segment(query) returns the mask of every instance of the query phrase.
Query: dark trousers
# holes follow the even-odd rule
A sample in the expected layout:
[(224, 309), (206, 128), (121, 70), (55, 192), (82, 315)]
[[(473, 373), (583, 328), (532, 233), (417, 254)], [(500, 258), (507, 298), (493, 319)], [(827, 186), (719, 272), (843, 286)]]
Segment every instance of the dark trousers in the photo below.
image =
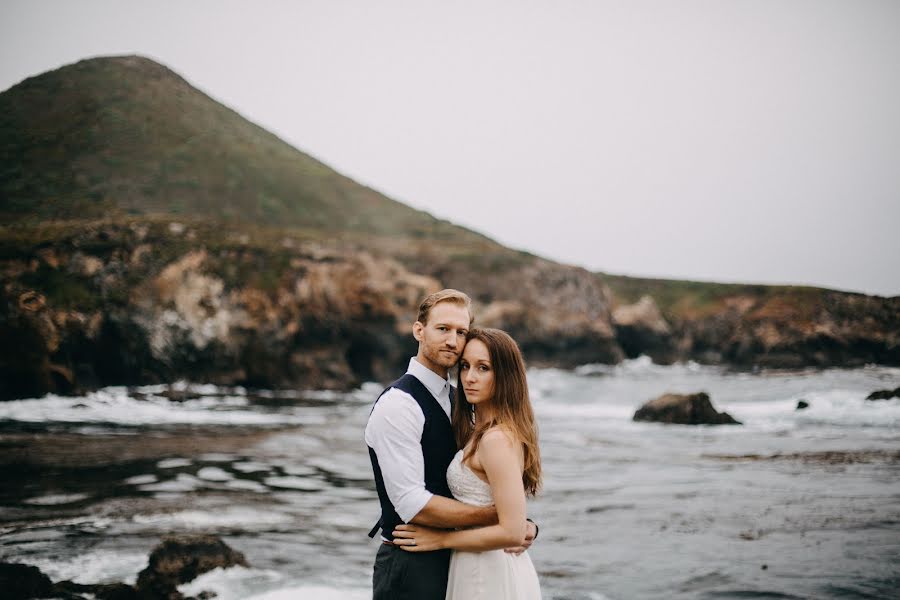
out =
[(451, 550), (444, 550), (417, 553), (407, 552), (394, 545), (383, 544), (379, 547), (376, 557), (373, 575), (373, 600), (444, 600), (446, 594)]

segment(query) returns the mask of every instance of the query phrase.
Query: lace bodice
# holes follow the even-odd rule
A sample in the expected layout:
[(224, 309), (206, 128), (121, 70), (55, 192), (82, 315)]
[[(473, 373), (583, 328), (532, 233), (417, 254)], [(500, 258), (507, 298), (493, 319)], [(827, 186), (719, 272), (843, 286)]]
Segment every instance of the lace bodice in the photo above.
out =
[(463, 451), (459, 450), (447, 468), (447, 479), (448, 485), (455, 499), (464, 503), (477, 506), (488, 506), (493, 504), (493, 498), (489, 484), (480, 479), (470, 468), (462, 463)]

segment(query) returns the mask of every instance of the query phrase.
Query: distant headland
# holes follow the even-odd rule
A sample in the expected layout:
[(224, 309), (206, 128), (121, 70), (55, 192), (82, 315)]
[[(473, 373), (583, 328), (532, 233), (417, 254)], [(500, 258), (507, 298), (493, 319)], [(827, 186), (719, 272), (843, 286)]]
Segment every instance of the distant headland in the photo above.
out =
[(365, 380), (388, 380), (414, 351), (409, 330), (420, 297), (444, 286), (466, 290), (476, 301), (476, 323), (506, 328), (519, 342), (529, 364), (568, 367), (588, 363), (613, 363), (645, 353), (661, 364), (691, 360), (740, 368), (790, 368), (900, 364), (900, 297), (885, 298), (806, 287), (722, 284), (634, 278), (591, 272), (505, 247), (480, 234), (413, 209), (349, 179), (200, 92), (171, 70), (144, 57), (93, 58), (24, 80), (0, 94), (0, 335), (0, 400), (72, 392), (98, 387), (187, 380), (253, 387), (350, 388)]

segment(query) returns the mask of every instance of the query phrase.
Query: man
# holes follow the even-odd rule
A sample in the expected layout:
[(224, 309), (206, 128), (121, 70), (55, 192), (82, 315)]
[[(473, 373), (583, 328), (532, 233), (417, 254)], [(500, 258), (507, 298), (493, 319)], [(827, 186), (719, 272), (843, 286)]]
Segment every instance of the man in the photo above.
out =
[[(457, 362), (464, 348), (467, 334), (473, 320), (470, 297), (458, 290), (446, 289), (430, 295), (420, 305), (412, 333), (419, 344), (416, 357), (411, 359), (406, 374), (388, 387), (376, 401), (369, 418), (365, 433), (382, 512), (381, 519), (369, 535), (373, 537), (379, 528), (383, 542), (377, 553), (373, 576), (373, 600), (403, 599), (440, 600), (445, 597), (451, 551), (409, 553), (392, 544), (392, 532), (398, 524), (412, 522), (442, 528), (491, 525), (498, 521), (494, 507), (475, 507), (453, 500), (446, 481), (446, 470), (457, 451), (450, 420), (450, 410), (453, 394), (449, 371)], [(536, 532), (533, 525), (529, 523), (528, 545)]]

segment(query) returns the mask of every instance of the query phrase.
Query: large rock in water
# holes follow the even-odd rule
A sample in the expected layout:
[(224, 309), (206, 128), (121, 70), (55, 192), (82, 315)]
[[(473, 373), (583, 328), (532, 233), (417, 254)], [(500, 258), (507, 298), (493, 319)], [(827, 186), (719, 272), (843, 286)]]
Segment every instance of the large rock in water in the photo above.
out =
[(180, 600), (183, 596), (176, 590), (177, 586), (190, 581), (202, 574), (217, 568), (226, 568), (238, 565), (247, 567), (248, 564), (243, 554), (232, 549), (216, 536), (206, 535), (184, 535), (164, 538), (161, 544), (151, 552), (148, 566), (138, 574), (137, 587), (141, 597)]
[(633, 421), (650, 421), (675, 424), (699, 425), (742, 424), (724, 412), (717, 412), (712, 405), (708, 394), (702, 393), (688, 395), (666, 394), (656, 399), (649, 401), (636, 411), (633, 417)]
[[(206, 535), (186, 535), (166, 537), (151, 553), (148, 567), (139, 573), (136, 587), (122, 583), (102, 584), (82, 584), (66, 580), (55, 584), (36, 567), (23, 564), (0, 563), (0, 597), (4, 600), (25, 600), (35, 598), (60, 598), (68, 600), (188, 600), (177, 590), (177, 586), (188, 582), (200, 575), (219, 567), (248, 566), (243, 554), (232, 549), (216, 536)], [(198, 598), (210, 597), (203, 591)]]
[(36, 567), (24, 564), (10, 563), (0, 563), (0, 588), (3, 598), (10, 600), (23, 600), (33, 598), (48, 598), (53, 596), (53, 585), (50, 579)]
[(872, 392), (866, 399), (870, 401), (885, 400), (891, 399), (896, 397), (900, 399), (900, 387), (898, 387), (893, 390), (880, 390)]

